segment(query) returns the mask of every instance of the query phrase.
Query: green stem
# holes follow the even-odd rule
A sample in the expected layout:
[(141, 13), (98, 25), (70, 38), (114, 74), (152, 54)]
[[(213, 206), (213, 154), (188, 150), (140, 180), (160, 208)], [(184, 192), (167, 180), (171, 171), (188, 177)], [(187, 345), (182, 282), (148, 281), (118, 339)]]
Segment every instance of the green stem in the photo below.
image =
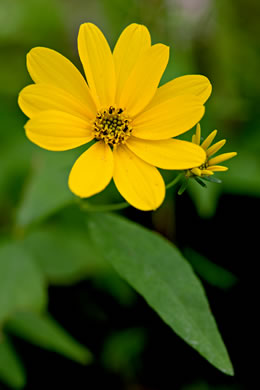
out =
[(85, 201), (83, 201), (80, 205), (81, 209), (85, 211), (94, 212), (100, 212), (115, 211), (124, 209), (130, 206), (127, 202), (118, 203), (103, 205), (97, 205), (91, 204)]
[(178, 183), (181, 179), (183, 175), (183, 172), (182, 172), (178, 174), (171, 182), (166, 185), (166, 189), (168, 189), (172, 187)]
[[(85, 211), (94, 212), (99, 212), (116, 211), (124, 209), (130, 206), (127, 202), (116, 203), (112, 204), (95, 205), (85, 201), (81, 201), (80, 204), (81, 209)], [(172, 187), (179, 182), (181, 178), (183, 175), (182, 171), (181, 173), (174, 178), (171, 182), (166, 185), (166, 189), (168, 189)]]

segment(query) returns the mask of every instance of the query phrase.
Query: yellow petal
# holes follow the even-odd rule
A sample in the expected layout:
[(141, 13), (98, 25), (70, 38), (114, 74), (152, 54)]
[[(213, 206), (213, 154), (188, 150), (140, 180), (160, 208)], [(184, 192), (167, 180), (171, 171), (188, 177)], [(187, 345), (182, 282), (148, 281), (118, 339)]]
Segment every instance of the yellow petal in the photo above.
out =
[(201, 169), (200, 169), (196, 167), (197, 168), (192, 168), (191, 171), (194, 175), (199, 176), (201, 176), (202, 172)]
[(162, 203), (165, 196), (165, 184), (160, 174), (156, 168), (148, 164), (139, 158), (134, 154), (125, 146), (122, 145), (115, 150), (114, 151), (114, 157), (115, 165), (113, 179), (118, 190), (128, 203), (138, 209), (146, 211), (158, 208)]
[(225, 138), (224, 140), (222, 140), (216, 143), (207, 149), (207, 156), (210, 157), (214, 155), (216, 153), (223, 147), (226, 142)]
[(18, 103), (21, 109), (27, 116), (31, 118), (40, 112), (48, 110), (55, 110), (69, 113), (75, 116), (77, 116), (87, 121), (94, 118), (88, 118), (88, 107), (81, 101), (64, 90), (53, 86), (42, 84), (33, 84), (24, 88), (19, 94)]
[(184, 169), (188, 169), (192, 167), (198, 166), (204, 163), (206, 159), (206, 153), (201, 147), (190, 142), (174, 139), (161, 140), (157, 141), (143, 140), (132, 136), (128, 139), (126, 144), (131, 151), (148, 163), (163, 169), (174, 169), (179, 170)]
[(133, 135), (139, 138), (155, 140), (167, 139), (181, 134), (192, 128), (195, 124), (199, 122), (205, 111), (204, 107), (196, 96), (189, 95), (185, 96), (183, 95), (168, 100), (148, 110), (143, 112), (132, 122), (133, 130)]
[(76, 195), (83, 198), (89, 197), (102, 191), (110, 182), (113, 174), (113, 154), (109, 146), (102, 141), (99, 141), (92, 146), (79, 157), (73, 166), (70, 173), (68, 182), (70, 190)]
[(214, 165), (207, 167), (213, 172), (223, 172), (228, 170), (228, 168), (224, 166), (215, 165), (213, 166)]
[(113, 54), (115, 65), (116, 76), (117, 80), (116, 103), (118, 104), (124, 86), (128, 77), (133, 69), (141, 54), (145, 52), (151, 45), (151, 40), (150, 35), (148, 30), (145, 26), (136, 24), (132, 24), (125, 28), (120, 36), (115, 46)]
[(42, 47), (35, 47), (27, 54), (27, 67), (31, 77), (35, 83), (40, 83), (52, 85), (62, 89), (68, 92), (72, 95), (80, 99), (86, 105), (88, 116), (95, 115), (96, 109), (88, 87), (86, 82), (81, 74), (73, 64), (66, 58), (56, 51)]
[(199, 123), (198, 123), (196, 127), (196, 132), (193, 142), (198, 145), (200, 145), (201, 135), (201, 127)]
[(179, 77), (165, 84), (158, 89), (154, 97), (150, 103), (149, 108), (161, 103), (176, 96), (183, 95), (193, 95), (197, 96), (200, 100), (203, 105), (206, 102), (210, 95), (212, 90), (212, 86), (207, 77), (200, 75), (188, 75)]
[(44, 111), (35, 116), (26, 123), (25, 128), (27, 137), (34, 143), (43, 148), (48, 150), (59, 151), (72, 149), (91, 141), (93, 138), (93, 133), (92, 129), (87, 122), (79, 118), (63, 112), (55, 111)]
[(232, 152), (230, 153), (225, 153), (220, 155), (213, 158), (208, 161), (209, 165), (216, 165), (222, 162), (232, 158), (233, 157), (237, 155), (237, 153), (236, 152)]
[(118, 103), (120, 107), (125, 108), (132, 117), (141, 112), (153, 97), (155, 93), (163, 73), (167, 65), (169, 57), (169, 48), (162, 44), (156, 44), (147, 49), (139, 58), (126, 82), (122, 92), (121, 97)]
[(114, 104), (116, 85), (114, 63), (111, 50), (103, 34), (98, 27), (91, 23), (85, 23), (80, 26), (78, 38), (78, 45), (79, 55), (84, 68), (85, 74), (93, 96), (98, 106), (98, 108)]
[(210, 170), (206, 169), (202, 169), (201, 172), (202, 175), (210, 176), (214, 174), (214, 172)]
[(201, 145), (205, 151), (209, 146), (210, 146), (216, 136), (217, 132), (217, 130), (215, 130), (211, 132), (207, 138), (203, 141)]

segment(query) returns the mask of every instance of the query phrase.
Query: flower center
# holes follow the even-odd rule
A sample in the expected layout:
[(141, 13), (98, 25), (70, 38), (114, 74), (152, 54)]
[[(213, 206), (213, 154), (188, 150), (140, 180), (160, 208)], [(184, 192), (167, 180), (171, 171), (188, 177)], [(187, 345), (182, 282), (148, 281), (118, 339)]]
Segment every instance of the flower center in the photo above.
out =
[(198, 168), (202, 170), (203, 170), (208, 168), (209, 164), (208, 163), (208, 159), (206, 159), (206, 161)]
[(111, 145), (115, 147), (122, 143), (125, 143), (130, 136), (132, 132), (132, 128), (129, 124), (131, 120), (124, 112), (123, 108), (116, 108), (111, 106), (107, 109), (101, 110), (97, 113), (96, 118), (94, 122), (94, 137), (98, 140), (103, 140), (107, 144)]

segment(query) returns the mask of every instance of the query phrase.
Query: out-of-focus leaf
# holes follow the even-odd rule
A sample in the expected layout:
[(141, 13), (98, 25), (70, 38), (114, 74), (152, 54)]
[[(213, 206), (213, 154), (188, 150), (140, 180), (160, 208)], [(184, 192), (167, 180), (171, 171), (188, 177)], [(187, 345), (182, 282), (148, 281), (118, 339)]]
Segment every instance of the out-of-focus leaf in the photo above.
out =
[(213, 183), (207, 183), (207, 188), (202, 187), (194, 180), (189, 180), (187, 189), (196, 207), (196, 209), (199, 215), (204, 218), (209, 218), (215, 215), (216, 210), (219, 197), (221, 193), (221, 185)]
[(26, 379), (25, 372), (21, 362), (14, 349), (12, 345), (5, 336), (0, 336), (0, 379), (12, 388), (16, 389), (20, 389), (24, 387)]
[(71, 283), (77, 280), (83, 279), (87, 276), (94, 274), (100, 270), (108, 268), (107, 264), (100, 256), (93, 245), (80, 227), (80, 222), (78, 227), (67, 227), (57, 224), (40, 227), (32, 231), (25, 237), (24, 242), (25, 247), (32, 255), (37, 264), (51, 283)]
[(132, 305), (136, 298), (136, 294), (134, 290), (130, 287), (128, 283), (125, 282), (111, 266), (106, 272), (100, 273), (92, 278), (92, 283), (100, 289), (104, 290), (107, 292), (123, 305), (128, 306)]
[(66, 37), (64, 25), (62, 21), (62, 14), (57, 5), (57, 0), (27, 0), (23, 1), (19, 0), (0, 0), (0, 47), (1, 51), (0, 72), (0, 91), (4, 92), (6, 95), (17, 96), (18, 92), (27, 84), (31, 82), (26, 67), (26, 54), (33, 46), (47, 46), (60, 51), (65, 47)]
[(75, 151), (74, 151), (56, 153), (52, 152), (43, 151), (36, 156), (37, 157), (34, 162), (34, 171), (26, 189), (24, 196), (17, 213), (17, 225), (22, 227), (32, 223), (37, 222), (41, 219), (45, 218), (56, 211), (66, 206), (74, 201), (75, 197), (70, 191), (67, 183), (70, 170), (75, 160), (76, 160)]
[(17, 243), (13, 243), (3, 243), (0, 248), (0, 324), (5, 320), (9, 318), (11, 314), (19, 310), (34, 310), (38, 311), (44, 308), (46, 301), (46, 293), (42, 275), (29, 253), (28, 253)]
[(131, 376), (140, 363), (141, 359), (140, 355), (144, 349), (145, 341), (146, 336), (144, 330), (140, 328), (131, 328), (133, 329), (128, 329), (111, 334), (105, 342), (103, 349), (102, 355), (102, 359), (105, 365), (108, 369), (121, 374)]
[(40, 42), (49, 41), (54, 42), (62, 38), (63, 29), (61, 17), (56, 0), (36, 0), (27, 0), (23, 1), (17, 0), (1, 0), (0, 5), (0, 42), (8, 40), (10, 42), (20, 44), (40, 45)]
[(174, 331), (218, 369), (227, 374), (233, 375), (233, 369), (226, 350), (207, 302), (203, 288), (187, 262), (174, 246), (158, 235), (120, 217), (102, 213), (94, 215), (88, 214), (88, 229), (94, 243), (107, 261), (111, 263), (120, 275), (125, 279), (146, 299), (149, 304)]
[(8, 99), (0, 96), (0, 127), (2, 130), (0, 133), (0, 153), (1, 157), (0, 172), (0, 200), (4, 200), (9, 203), (14, 200), (16, 203), (19, 198), (25, 175), (29, 172), (31, 152), (32, 152), (31, 146), (24, 134), (23, 129), (24, 117), (17, 111), (18, 109), (16, 101), (11, 101)]
[[(12, 203), (16, 205), (20, 198), (26, 175), (30, 172), (30, 150), (22, 143), (16, 143), (12, 145), (6, 145), (5, 149), (0, 151), (1, 155), (0, 172), (0, 201), (5, 201), (5, 205), (6, 204)], [(27, 150), (28, 152), (27, 157), (25, 160), (24, 155)]]
[[(17, 101), (17, 96), (20, 90), (27, 84), (31, 83), (30, 79), (27, 72), (25, 63), (26, 59), (26, 55), (29, 50), (24, 50), (23, 48), (11, 45), (9, 41), (3, 48), (0, 44), (1, 53), (0, 72), (0, 91), (6, 95), (12, 97)], [(19, 109), (17, 106), (17, 112)]]
[[(97, 287), (106, 291), (118, 300), (122, 304), (127, 305), (131, 305), (136, 296), (134, 291), (114, 270), (104, 259), (90, 240), (85, 233), (85, 225), (82, 226), (79, 218), (77, 221), (77, 226), (75, 226), (75, 221), (68, 221), (63, 219), (59, 223), (45, 225), (32, 230), (27, 234), (23, 241), (26, 250), (32, 254), (34, 260), (42, 271), (50, 283), (57, 284), (69, 284), (74, 282), (91, 276), (93, 282)], [(64, 226), (69, 222), (74, 226)]]
[(225, 269), (210, 261), (206, 258), (200, 254), (189, 248), (184, 249), (184, 254), (192, 266), (195, 271), (206, 281), (211, 284), (217, 287), (225, 289), (231, 288), (233, 285), (237, 283), (237, 279), (232, 273)]
[(108, 31), (112, 31), (113, 35), (109, 41), (114, 44), (117, 38), (125, 26), (133, 22), (133, 18), (138, 24), (138, 20), (135, 19), (138, 14), (138, 9), (141, 6), (134, 0), (128, 0), (126, 8), (123, 3), (119, 0), (101, 0), (100, 3), (107, 17), (107, 22), (109, 23), (109, 27)]
[(214, 390), (205, 382), (198, 382), (188, 385), (186, 385), (181, 388), (181, 390)]
[(246, 150), (240, 150), (238, 154), (234, 159), (230, 160), (230, 168), (229, 170), (223, 179), (224, 188), (227, 192), (240, 194), (244, 195), (259, 196), (260, 194), (260, 161), (259, 154), (249, 152)]
[(6, 325), (8, 331), (34, 344), (46, 349), (54, 351), (80, 363), (87, 364), (91, 362), (92, 358), (91, 352), (80, 344), (74, 339), (52, 318), (46, 315), (41, 315), (30, 312), (16, 313), (14, 316), (10, 318)]
[(191, 384), (184, 385), (180, 390), (240, 390), (242, 389), (239, 384), (238, 386), (236, 383), (234, 385), (228, 384), (230, 385), (215, 385), (209, 384), (203, 381), (199, 381)]

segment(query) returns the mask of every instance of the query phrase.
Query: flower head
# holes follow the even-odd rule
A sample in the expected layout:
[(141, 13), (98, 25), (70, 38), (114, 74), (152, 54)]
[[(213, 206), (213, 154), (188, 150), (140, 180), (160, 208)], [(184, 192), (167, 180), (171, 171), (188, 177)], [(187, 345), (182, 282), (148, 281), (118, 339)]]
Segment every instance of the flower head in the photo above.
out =
[(217, 130), (212, 131), (206, 139), (201, 143), (201, 129), (200, 124), (197, 124), (196, 133), (192, 137), (192, 143), (199, 145), (205, 150), (206, 154), (206, 158), (204, 162), (200, 165), (192, 168), (187, 171), (186, 177), (207, 177), (212, 175), (216, 172), (221, 172), (226, 171), (229, 169), (226, 167), (218, 164), (223, 162), (237, 155), (237, 153), (235, 152), (224, 153), (217, 156), (213, 157), (225, 144), (226, 140), (224, 139), (212, 145), (211, 145), (217, 133)]
[(112, 52), (103, 34), (94, 24), (86, 23), (80, 26), (78, 38), (79, 55), (84, 69), (87, 82), (70, 61), (54, 50), (41, 47), (34, 48), (27, 54), (27, 68), (35, 84), (29, 85), (21, 91), (18, 102), (22, 110), (30, 119), (25, 126), (26, 135), (33, 142), (43, 148), (55, 151), (67, 150), (86, 144), (94, 139), (96, 142), (79, 157), (72, 168), (69, 177), (69, 186), (72, 192), (81, 197), (89, 197), (100, 192), (108, 185), (112, 178), (121, 195), (133, 206), (142, 210), (156, 209), (163, 201), (165, 194), (165, 187), (162, 177), (156, 167), (164, 169), (187, 169), (192, 166), (200, 166), (205, 160), (205, 151), (196, 144), (171, 138), (190, 130), (204, 115), (204, 104), (211, 92), (211, 85), (206, 77), (198, 75), (180, 77), (158, 88), (159, 83), (169, 58), (169, 48), (162, 44), (151, 45), (150, 34), (145, 26), (134, 24), (129, 25), (121, 34)]

